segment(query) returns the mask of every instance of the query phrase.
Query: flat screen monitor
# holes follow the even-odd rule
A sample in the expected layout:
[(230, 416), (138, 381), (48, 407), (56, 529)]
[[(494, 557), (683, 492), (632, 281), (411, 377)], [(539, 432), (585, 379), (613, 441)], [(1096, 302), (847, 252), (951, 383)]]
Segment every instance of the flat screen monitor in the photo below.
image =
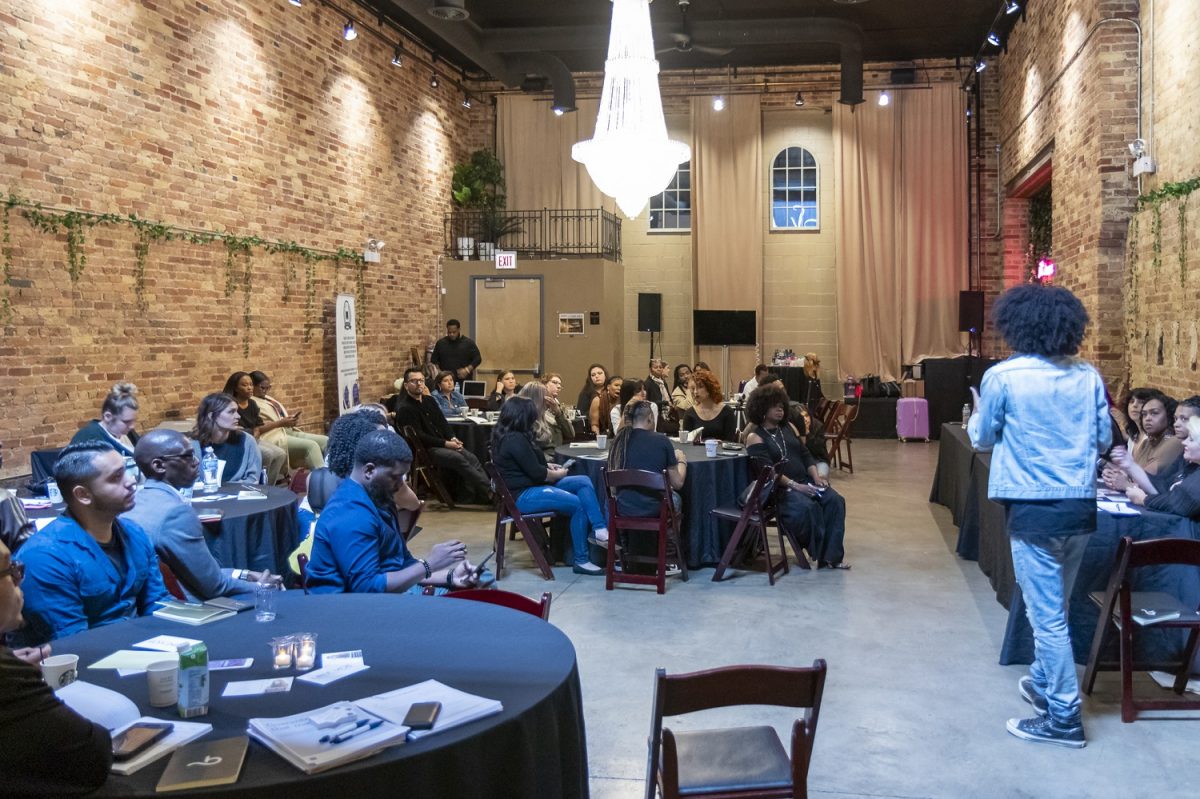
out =
[(486, 395), (486, 383), (482, 381), (467, 380), (462, 382), (462, 391), (464, 398), (484, 398)]
[(756, 313), (752, 311), (712, 310), (693, 310), (693, 335), (695, 345), (720, 346), (753, 346), (757, 345), (756, 328)]

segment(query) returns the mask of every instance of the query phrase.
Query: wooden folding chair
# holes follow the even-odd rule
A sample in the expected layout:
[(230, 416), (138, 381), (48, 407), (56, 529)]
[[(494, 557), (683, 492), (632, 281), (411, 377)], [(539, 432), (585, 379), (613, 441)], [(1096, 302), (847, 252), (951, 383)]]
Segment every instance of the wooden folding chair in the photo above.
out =
[(447, 487), (427, 448), (411, 425), (401, 427), (400, 434), (408, 444), (413, 453), (413, 463), (411, 471), (414, 477), (414, 487), (418, 480), (424, 484), (426, 488), (434, 493), (442, 504), (453, 510), (455, 506), (452, 494)]
[(502, 575), (504, 567), (505, 528), (511, 526), (520, 532), (544, 578), (548, 580), (555, 579), (549, 560), (550, 540), (544, 524), (557, 514), (550, 511), (524, 514), (518, 508), (515, 500), (494, 463), (489, 462), (483, 466), (492, 482), (497, 504), (497, 511), (494, 535), (494, 546), (496, 553), (496, 575), (498, 580)]
[[(825, 438), (832, 459), (830, 465), (840, 469), (846, 469), (853, 475), (852, 448), (851, 432), (853, 423), (859, 413), (860, 405), (850, 406), (843, 403), (835, 403), (839, 406), (835, 410), (830, 421), (826, 426)], [(845, 455), (843, 458), (842, 449), (845, 444)]]
[[(738, 666), (668, 676), (663, 668), (657, 668), (645, 790), (645, 799), (655, 799), (656, 789), (661, 789), (663, 799), (677, 799), (682, 796), (716, 799), (807, 799), (807, 781), (827, 670), (826, 662), (819, 658), (809, 667)], [(773, 727), (761, 726), (678, 732), (663, 727), (663, 717), (738, 705), (766, 705), (805, 708), (803, 715), (793, 723), (790, 758)]]
[[(601, 473), (608, 509), (609, 542), (606, 567), (606, 590), (612, 590), (615, 583), (644, 584), (655, 585), (658, 594), (665, 593), (668, 545), (673, 549), (682, 581), (688, 581), (686, 558), (679, 534), (679, 518), (675, 515), (670, 485), (666, 471), (656, 473), (648, 471), (628, 469), (609, 471), (602, 467)], [(639, 490), (656, 491), (659, 495), (659, 513), (651, 517), (634, 517), (621, 515), (618, 511), (618, 495), (621, 490)], [(656, 532), (656, 555), (652, 556), (629, 554), (630, 546), (621, 542), (638, 534)], [(655, 575), (633, 574), (627, 566), (636, 563), (654, 563)], [(622, 570), (617, 573), (616, 566), (619, 558)]]
[(307, 566), (309, 562), (309, 556), (303, 553), (297, 554), (297, 562), (299, 574), (300, 584), (304, 594), (309, 594), (309, 590), (307, 584)]
[[(1142, 710), (1200, 710), (1200, 699), (1135, 699), (1133, 692), (1133, 670), (1175, 670), (1174, 694), (1183, 697), (1193, 661), (1200, 646), (1200, 608), (1185, 604), (1168, 594), (1132, 591), (1129, 571), (1146, 566), (1185, 565), (1200, 567), (1200, 541), (1175, 538), (1156, 539), (1136, 542), (1126, 535), (1119, 543), (1115, 563), (1105, 593), (1093, 592), (1088, 595), (1101, 609), (1082, 685), (1084, 693), (1091, 695), (1098, 670), (1120, 670), (1122, 683), (1121, 714), (1123, 723), (1133, 722)], [(1133, 657), (1135, 626), (1159, 629), (1190, 629), (1181, 664), (1135, 664)], [(1117, 628), (1119, 636), (1119, 661), (1117, 665), (1099, 662), (1111, 624)], [(1176, 619), (1149, 624), (1139, 623), (1133, 617), (1135, 610), (1149, 607), (1160, 613), (1180, 613)]]
[[(751, 461), (750, 468), (756, 472), (754, 483), (744, 507), (724, 506), (715, 508), (710, 511), (716, 519), (735, 523), (734, 531), (714, 572), (713, 581), (721, 581), (725, 572), (742, 553), (743, 547), (753, 547), (762, 551), (766, 561), (766, 569), (770, 585), (774, 585), (777, 572), (788, 573), (789, 567), (785, 551), (778, 565), (773, 561), (766, 529), (774, 510), (771, 498), (780, 464), (758, 466)], [(742, 541), (747, 534), (751, 536), (750, 540)]]
[(529, 614), (548, 621), (552, 597), (550, 592), (543, 592), (539, 600), (534, 600), (519, 594), (494, 588), (473, 588), (471, 589), (452, 590), (445, 595), (452, 598), (478, 601), (498, 605)]

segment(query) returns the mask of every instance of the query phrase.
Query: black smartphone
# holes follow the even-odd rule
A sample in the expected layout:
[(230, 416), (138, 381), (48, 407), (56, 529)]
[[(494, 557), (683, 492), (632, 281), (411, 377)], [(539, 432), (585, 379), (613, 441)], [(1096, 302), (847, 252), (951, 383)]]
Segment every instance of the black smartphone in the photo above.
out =
[(576, 463), (576, 459), (572, 458), (573, 459), (569, 459), (562, 464), (561, 465), (563, 469), (569, 469)]
[(173, 723), (148, 723), (140, 722), (132, 725), (124, 731), (112, 738), (113, 757), (115, 761), (125, 761), (140, 753), (170, 733), (173, 729)]
[(401, 724), (415, 730), (424, 730), (432, 728), (440, 712), (441, 702), (424, 702), (420, 703), (413, 703)]
[(476, 566), (473, 572), (474, 578), (478, 579), (482, 574), (489, 560), (496, 554), (494, 549), (478, 564)]

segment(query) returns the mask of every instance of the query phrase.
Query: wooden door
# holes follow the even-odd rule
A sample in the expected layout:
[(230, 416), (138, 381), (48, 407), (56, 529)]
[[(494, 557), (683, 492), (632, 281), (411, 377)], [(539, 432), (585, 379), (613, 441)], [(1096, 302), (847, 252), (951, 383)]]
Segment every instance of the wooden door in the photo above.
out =
[[(541, 277), (514, 277), (492, 278), (474, 277), (472, 281), (472, 329), (482, 357), (479, 373), (497, 375), (506, 369), (518, 373), (518, 381), (522, 383), (541, 372), (543, 353), (543, 294)], [(489, 382), (489, 391), (493, 384)]]

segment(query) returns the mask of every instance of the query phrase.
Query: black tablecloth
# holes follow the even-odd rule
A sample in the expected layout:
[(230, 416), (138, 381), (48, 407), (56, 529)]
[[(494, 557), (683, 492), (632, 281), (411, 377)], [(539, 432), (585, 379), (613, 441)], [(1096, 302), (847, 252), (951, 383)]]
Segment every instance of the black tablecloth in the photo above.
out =
[(801, 366), (769, 366), (769, 371), (779, 376), (786, 390), (790, 400), (807, 404), (813, 407), (823, 396), (820, 380), (811, 382)]
[[(250, 569), (256, 571), (267, 570), (277, 574), (288, 574), (287, 556), (299, 545), (300, 535), (297, 513), (298, 497), (287, 488), (254, 485), (249, 488), (264, 493), (267, 499), (251, 500), (230, 499), (192, 504), (196, 511), (220, 511), (223, 519), (203, 524), (206, 542), (221, 567)], [(52, 508), (28, 511), (29, 518), (43, 518), (59, 515), (66, 505), (57, 505)], [(235, 495), (247, 487), (240, 484), (224, 484), (218, 493)]]
[[(1075, 662), (1086, 665), (1100, 610), (1088, 597), (1089, 592), (1105, 591), (1114, 563), (1119, 539), (1125, 535), (1140, 540), (1171, 537), (1177, 538), (1200, 539), (1200, 526), (1185, 517), (1146, 511), (1135, 517), (1115, 517), (1103, 512), (1098, 513), (1098, 530), (1091, 535), (1070, 600), (1069, 623)], [(1170, 594), (1195, 607), (1200, 603), (1200, 571), (1194, 567), (1170, 566), (1166, 567), (1148, 567), (1132, 570), (1131, 584), (1134, 591), (1158, 591)], [(1013, 593), (1008, 622), (1000, 657), (1001, 665), (1032, 663), (1034, 649), (1032, 631), (1027, 619), (1021, 593), (1018, 587)], [(1177, 664), (1182, 656), (1186, 630), (1138, 628), (1134, 631), (1135, 660)], [(1103, 658), (1112, 662), (1117, 656), (1116, 633), (1110, 636), (1109, 650)]]
[(851, 438), (895, 438), (897, 434), (896, 423), (896, 410), (898, 399), (894, 398), (860, 398), (856, 400), (846, 400), (847, 404), (859, 406), (858, 414), (852, 425)]
[[(248, 718), (285, 716), (344, 700), (355, 700), (430, 679), (504, 703), (504, 712), (324, 773), (307, 776), (252, 739), (240, 780), (232, 786), (206, 789), (203, 795), (317, 797), (321, 799), (392, 795), (442, 797), (587, 797), (588, 773), (580, 688), (573, 645), (557, 628), (533, 616), (481, 603), (438, 597), (379, 595), (307, 596), (291, 591), (281, 597), (275, 622), (256, 624), (252, 611), (203, 627), (189, 627), (149, 617), (99, 628), (55, 642), (55, 652), (80, 654), (81, 666), (159, 633), (201, 638), (208, 643), (210, 658), (255, 657), (252, 669), (212, 672), (209, 715), (195, 719), (213, 724), (211, 740), (245, 733)], [(303, 631), (318, 633), (318, 652), (362, 649), (368, 670), (321, 688), (297, 681), (289, 693), (227, 699), (220, 696), (227, 682), (298, 674), (272, 670), (268, 642), (271, 636)], [(81, 669), (81, 679), (123, 692), (139, 705), (144, 715), (173, 719), (172, 710), (150, 708), (145, 676), (118, 677), (115, 671)], [(112, 776), (99, 795), (152, 795), (169, 758), (165, 758), (128, 777)]]
[[(948, 423), (943, 425), (939, 441), (938, 459), (929, 501), (945, 506), (951, 511), (954, 524), (961, 527), (964, 515), (971, 464), (975, 454), (970, 445), (966, 430), (959, 425)], [(977, 542), (965, 551), (960, 529), (958, 553), (967, 559), (977, 559)]]
[(474, 422), (460, 421), (449, 421), (449, 426), (454, 436), (463, 442), (465, 448), (476, 456), (482, 464), (490, 461), (488, 449), (495, 424), (491, 423), (478, 424)]
[[(683, 516), (682, 527), (689, 569), (716, 565), (733, 530), (732, 523), (717, 522), (709, 512), (715, 507), (736, 505), (736, 498), (749, 482), (748, 459), (744, 452), (708, 458), (702, 445), (676, 445), (684, 451), (688, 461), (687, 478), (681, 491)], [(584, 457), (597, 454), (595, 447), (577, 447), (561, 446), (556, 451), (556, 459), (560, 462), (576, 458), (571, 474), (586, 474), (592, 481), (603, 507), (604, 493), (599, 472), (606, 461)]]

